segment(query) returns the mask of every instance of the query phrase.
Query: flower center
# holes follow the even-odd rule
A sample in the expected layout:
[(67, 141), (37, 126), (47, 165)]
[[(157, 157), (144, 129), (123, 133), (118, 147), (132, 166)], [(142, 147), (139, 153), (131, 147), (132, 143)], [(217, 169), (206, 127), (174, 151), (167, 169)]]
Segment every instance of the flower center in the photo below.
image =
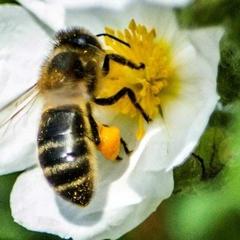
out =
[[(145, 65), (145, 69), (136, 70), (118, 63), (111, 61), (110, 66), (110, 72), (101, 81), (101, 86), (97, 93), (97, 97), (105, 97), (112, 96), (122, 88), (124, 87), (128, 87), (133, 90), (139, 103), (147, 115), (153, 120), (159, 112), (161, 101), (161, 91), (169, 85), (169, 79), (173, 76), (173, 71), (171, 65), (171, 60), (170, 47), (165, 39), (157, 39), (156, 32), (154, 28), (148, 31), (146, 27), (142, 25), (136, 25), (135, 20), (130, 21), (128, 28), (123, 31), (125, 32), (117, 31), (106, 27), (106, 33), (110, 34), (128, 43), (131, 46), (129, 47), (109, 37), (105, 37), (105, 43), (108, 48), (107, 53), (111, 53), (113, 52), (124, 57), (137, 65), (141, 63)], [(118, 103), (114, 104), (114, 109), (124, 114), (127, 114), (132, 117), (139, 117), (139, 128), (137, 132), (137, 139), (141, 139), (145, 132), (144, 127), (145, 121), (138, 110), (133, 105), (127, 96), (124, 96)]]

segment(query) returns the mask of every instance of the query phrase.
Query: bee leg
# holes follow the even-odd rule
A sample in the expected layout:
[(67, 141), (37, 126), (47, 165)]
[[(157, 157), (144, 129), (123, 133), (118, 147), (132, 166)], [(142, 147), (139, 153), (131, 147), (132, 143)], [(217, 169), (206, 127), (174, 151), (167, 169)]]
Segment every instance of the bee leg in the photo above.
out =
[(129, 150), (127, 146), (127, 144), (121, 137), (120, 141), (123, 146), (124, 150), (127, 155), (130, 155), (132, 152), (132, 150)]
[[(128, 149), (127, 144), (121, 137), (120, 141), (123, 146), (125, 152), (129, 157), (133, 151)], [(116, 158), (117, 161), (121, 161), (122, 159), (122, 157), (118, 156)]]
[(100, 143), (100, 138), (98, 128), (98, 126), (95, 120), (92, 116), (93, 115), (89, 114), (89, 120), (90, 124), (93, 137), (94, 143), (97, 145), (101, 144)]
[(114, 95), (110, 97), (106, 98), (95, 98), (94, 101), (96, 104), (101, 105), (111, 105), (115, 103), (119, 100), (125, 95), (127, 94), (133, 105), (139, 110), (143, 117), (146, 121), (148, 123), (152, 120), (144, 111), (138, 102), (137, 102), (135, 94), (130, 88), (124, 87), (118, 92)]
[(125, 65), (133, 69), (140, 70), (145, 68), (145, 65), (142, 63), (139, 64), (141, 65), (137, 65), (131, 61), (119, 55), (115, 54), (107, 54), (105, 57), (102, 69), (104, 74), (107, 75), (109, 71), (110, 68), (109, 65), (110, 60), (112, 60), (122, 65)]
[(121, 161), (123, 158), (119, 156), (117, 156), (116, 159), (117, 161)]

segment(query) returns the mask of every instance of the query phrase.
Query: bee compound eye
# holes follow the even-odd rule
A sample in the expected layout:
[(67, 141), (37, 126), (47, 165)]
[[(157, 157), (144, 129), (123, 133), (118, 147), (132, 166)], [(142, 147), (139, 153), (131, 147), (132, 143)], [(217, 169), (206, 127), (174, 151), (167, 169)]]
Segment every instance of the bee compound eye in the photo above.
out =
[(80, 35), (75, 38), (74, 37), (74, 42), (78, 44), (80, 46), (92, 45), (96, 47), (101, 49), (101, 47), (99, 43), (95, 38), (95, 37), (92, 36), (88, 34), (82, 34)]
[(71, 29), (60, 31), (56, 34), (56, 39), (57, 41), (55, 47), (56, 48), (60, 47), (58, 46), (63, 46), (65, 45), (69, 47), (69, 46), (75, 48), (86, 49), (90, 45), (95, 47), (99, 49), (102, 49), (100, 44), (96, 36), (93, 35), (89, 32), (84, 29), (80, 28), (75, 28)]

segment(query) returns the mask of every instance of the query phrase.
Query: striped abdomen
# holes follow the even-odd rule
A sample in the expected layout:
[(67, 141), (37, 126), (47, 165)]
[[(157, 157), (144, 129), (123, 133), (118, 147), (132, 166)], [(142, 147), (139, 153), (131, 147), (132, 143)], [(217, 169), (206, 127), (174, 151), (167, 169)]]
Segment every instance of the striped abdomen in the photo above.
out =
[(42, 168), (43, 168), (44, 174), (48, 181), (54, 188), (59, 195), (65, 199), (79, 205), (84, 206), (89, 203), (93, 193), (94, 186), (93, 165), (92, 161), (94, 160), (93, 143), (90, 139), (89, 132), (87, 127), (89, 124), (86, 117), (84, 118), (81, 109), (76, 105), (67, 105), (45, 111), (42, 116), (38, 136), (39, 161)]

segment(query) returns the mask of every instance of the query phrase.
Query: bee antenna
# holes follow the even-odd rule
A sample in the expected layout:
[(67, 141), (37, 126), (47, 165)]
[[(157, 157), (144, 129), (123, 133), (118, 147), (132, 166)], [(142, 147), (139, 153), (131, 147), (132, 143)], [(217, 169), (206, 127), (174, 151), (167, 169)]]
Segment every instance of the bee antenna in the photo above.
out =
[(122, 40), (112, 35), (106, 33), (103, 33), (95, 35), (98, 37), (104, 36), (109, 37), (125, 45), (130, 48), (131, 48), (130, 44), (129, 44)]

